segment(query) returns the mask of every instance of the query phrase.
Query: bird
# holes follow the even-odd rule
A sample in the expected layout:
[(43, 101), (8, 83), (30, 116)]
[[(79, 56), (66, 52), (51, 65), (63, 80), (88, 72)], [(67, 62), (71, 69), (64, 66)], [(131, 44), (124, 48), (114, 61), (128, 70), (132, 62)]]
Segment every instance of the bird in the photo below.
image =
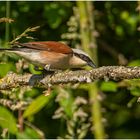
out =
[(71, 48), (67, 45), (61, 42), (55, 41), (35, 41), (33, 42), (29, 42), (23, 43), (15, 42), (12, 46), (14, 47), (8, 48), (0, 48), (0, 51), (4, 51), (16, 54), (16, 55), (20, 56), (28, 61), (38, 67), (42, 67), (44, 69), (48, 71), (51, 70), (62, 70), (69, 69), (80, 68), (87, 65), (93, 68), (97, 67), (96, 66), (89, 55), (83, 51), (79, 49)]

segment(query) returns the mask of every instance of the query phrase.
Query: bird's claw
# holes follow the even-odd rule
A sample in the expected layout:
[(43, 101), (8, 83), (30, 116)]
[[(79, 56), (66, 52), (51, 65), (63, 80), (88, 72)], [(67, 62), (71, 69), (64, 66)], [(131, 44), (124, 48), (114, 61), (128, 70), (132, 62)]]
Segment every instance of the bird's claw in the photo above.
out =
[(44, 68), (46, 71), (50, 71), (50, 66), (52, 66), (48, 64), (44, 66)]

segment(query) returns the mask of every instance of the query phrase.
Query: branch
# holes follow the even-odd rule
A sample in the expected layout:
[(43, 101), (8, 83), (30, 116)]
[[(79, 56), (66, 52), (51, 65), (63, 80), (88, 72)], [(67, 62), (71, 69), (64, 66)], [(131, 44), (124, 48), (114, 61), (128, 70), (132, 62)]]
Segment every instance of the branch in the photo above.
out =
[(0, 23), (5, 22), (10, 23), (14, 22), (14, 20), (10, 18), (4, 17), (2, 18), (0, 18)]
[(29, 32), (35, 32), (38, 28), (39, 30), (40, 26), (34, 26), (36, 27), (31, 27), (27, 28), (24, 32), (19, 35), (13, 40), (8, 44), (13, 45), (19, 40), (23, 37), (29, 38), (32, 39), (34, 38), (28, 35)]
[(13, 88), (23, 86), (31, 86), (47, 88), (51, 85), (65, 84), (70, 83), (88, 83), (92, 82), (96, 80), (102, 80), (100, 79), (109, 80), (115, 80), (129, 79), (140, 78), (140, 67), (133, 67), (115, 66), (105, 66), (97, 68), (90, 70), (86, 70), (70, 71), (66, 71), (53, 74), (49, 74), (45, 76), (41, 75), (34, 75), (30, 74), (18, 75), (14, 73), (11, 73), (11, 72), (4, 77), (5, 78), (0, 79), (0, 90), (10, 89)]

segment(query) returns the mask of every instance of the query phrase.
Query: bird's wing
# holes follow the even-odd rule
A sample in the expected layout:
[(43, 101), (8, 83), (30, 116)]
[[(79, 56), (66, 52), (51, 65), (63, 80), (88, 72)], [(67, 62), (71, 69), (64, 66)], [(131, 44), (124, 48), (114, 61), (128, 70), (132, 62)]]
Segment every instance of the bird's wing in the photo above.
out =
[(21, 43), (17, 43), (15, 44), (23, 47), (31, 48), (41, 50), (51, 51), (49, 52), (53, 51), (59, 53), (67, 54), (72, 53), (73, 53), (72, 49), (68, 46), (65, 44), (59, 42), (51, 41), (45, 41), (47, 42), (43, 41), (45, 42), (41, 41), (43, 42), (35, 42)]

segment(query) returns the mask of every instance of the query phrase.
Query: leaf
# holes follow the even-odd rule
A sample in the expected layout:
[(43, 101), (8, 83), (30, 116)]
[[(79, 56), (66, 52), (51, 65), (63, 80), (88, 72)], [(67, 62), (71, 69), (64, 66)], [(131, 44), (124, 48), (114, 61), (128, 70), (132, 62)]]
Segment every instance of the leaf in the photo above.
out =
[(101, 86), (101, 90), (104, 91), (116, 92), (117, 90), (117, 84), (114, 82), (110, 81), (108, 82), (102, 82)]
[(35, 97), (39, 95), (40, 94), (40, 90), (36, 89), (37, 88), (33, 88), (24, 92), (25, 97)]
[(140, 59), (136, 59), (138, 60), (131, 61), (128, 65), (129, 66), (140, 66)]
[(138, 87), (133, 87), (130, 91), (133, 96), (138, 96), (139, 98), (140, 94), (140, 88)]
[(22, 132), (17, 133), (17, 139), (40, 139), (41, 138), (37, 132), (33, 129), (27, 126), (26, 126), (24, 131)]
[[(60, 6), (60, 4), (58, 3), (50, 3), (49, 5), (45, 6), (44, 18), (45, 17), (46, 18), (49, 25), (52, 29), (54, 29), (58, 28), (63, 21), (67, 16), (66, 12), (65, 11), (65, 7)], [(50, 14), (45, 14), (48, 13)]]
[(12, 70), (13, 71), (15, 71), (15, 65), (12, 63), (8, 63), (8, 62), (5, 64), (0, 64), (0, 77), (1, 77), (5, 76), (8, 72)]
[(52, 95), (52, 94), (48, 96), (45, 96), (44, 94), (42, 95), (41, 95), (34, 100), (27, 108), (24, 112), (23, 117), (25, 118), (30, 116), (33, 115), (41, 110), (50, 100), (53, 96)]
[(124, 34), (124, 32), (123, 27), (118, 25), (117, 27), (116, 25), (116, 29), (114, 30), (116, 30), (116, 34), (119, 36), (123, 36)]
[(69, 91), (65, 89), (61, 88), (58, 88), (58, 90), (62, 96), (60, 100), (59, 101), (60, 106), (63, 107), (65, 113), (68, 117), (72, 117), (73, 113), (74, 109), (73, 111), (75, 105), (72, 103), (74, 103), (74, 99), (70, 90)]
[(0, 125), (3, 129), (6, 128), (7, 128), (10, 133), (15, 134), (18, 132), (16, 121), (15, 117), (13, 115), (9, 110), (4, 107), (0, 106)]
[(34, 69), (36, 67), (32, 64), (29, 64), (29, 69), (32, 74), (41, 74), (43, 72), (40, 70), (44, 70), (40, 68), (39, 71), (38, 71)]
[(129, 17), (129, 12), (127, 11), (123, 11), (123, 13), (122, 11), (120, 15), (121, 19), (128, 21), (127, 20)]

